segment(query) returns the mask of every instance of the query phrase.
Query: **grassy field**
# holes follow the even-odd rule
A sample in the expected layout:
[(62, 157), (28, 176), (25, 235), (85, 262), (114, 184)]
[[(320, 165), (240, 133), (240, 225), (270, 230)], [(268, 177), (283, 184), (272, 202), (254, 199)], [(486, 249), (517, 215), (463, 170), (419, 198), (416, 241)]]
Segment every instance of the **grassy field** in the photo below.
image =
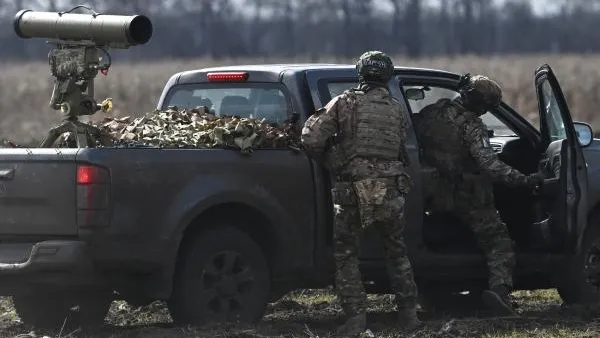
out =
[[(411, 60), (399, 58), (394, 58), (396, 65), (438, 68), (459, 72), (483, 73), (497, 80), (503, 87), (506, 101), (526, 117), (535, 122), (537, 118), (537, 102), (533, 81), (533, 73), (536, 67), (543, 63), (550, 63), (559, 78), (575, 119), (592, 123), (596, 129), (600, 129), (600, 117), (596, 112), (600, 105), (600, 55), (534, 55), (529, 56), (477, 57), (443, 58)], [(60, 121), (60, 113), (48, 108), (52, 85), (49, 68), (44, 55), (40, 55), (40, 62), (23, 64), (15, 63), (0, 63), (2, 74), (0, 81), (0, 138), (6, 138), (25, 143), (32, 139), (40, 139), (50, 126)], [(99, 75), (96, 81), (96, 97), (101, 100), (107, 97), (113, 98), (115, 105), (114, 115), (138, 115), (154, 108), (164, 85), (171, 75), (179, 71), (210, 66), (238, 64), (282, 62), (304, 62), (309, 61), (301, 58), (295, 59), (249, 59), (216, 61), (210, 60), (194, 60), (127, 63), (114, 60), (108, 76)], [(323, 58), (320, 62), (337, 62), (344, 63), (353, 61), (330, 58)], [(94, 118), (102, 118), (98, 113)]]
[[(427, 322), (422, 330), (414, 332), (405, 332), (394, 323), (394, 318), (392, 298), (388, 295), (369, 295), (368, 329), (371, 333), (364, 336), (387, 338), (405, 337), (422, 338), (428, 337), (443, 338), (465, 337), (504, 338), (548, 337), (561, 338), (596, 338), (600, 336), (600, 321), (594, 319), (591, 312), (573, 308), (561, 308), (559, 298), (555, 290), (541, 290), (533, 292), (515, 292), (521, 318), (500, 318), (488, 317), (475, 306), (471, 307), (465, 306), (474, 303), (465, 296), (459, 296), (447, 310), (451, 312), (433, 314), (425, 310), (420, 313), (420, 317)], [(269, 305), (266, 316), (257, 326), (240, 327), (175, 328), (171, 326), (168, 312), (163, 304), (157, 302), (146, 307), (134, 309), (121, 302), (113, 303), (106, 326), (94, 332), (83, 332), (77, 329), (65, 328), (62, 333), (36, 332), (38, 338), (44, 335), (51, 337), (81, 337), (120, 338), (145, 337), (149, 338), (178, 337), (184, 338), (199, 337), (231, 338), (303, 337), (320, 338), (331, 337), (336, 327), (343, 319), (339, 305), (335, 297), (330, 290), (303, 290), (289, 294), (277, 302)], [(0, 323), (3, 328), (0, 336), (5, 337), (20, 335), (20, 337), (34, 337), (30, 330), (22, 325), (13, 310), (8, 299), (0, 302), (3, 313), (0, 317)]]

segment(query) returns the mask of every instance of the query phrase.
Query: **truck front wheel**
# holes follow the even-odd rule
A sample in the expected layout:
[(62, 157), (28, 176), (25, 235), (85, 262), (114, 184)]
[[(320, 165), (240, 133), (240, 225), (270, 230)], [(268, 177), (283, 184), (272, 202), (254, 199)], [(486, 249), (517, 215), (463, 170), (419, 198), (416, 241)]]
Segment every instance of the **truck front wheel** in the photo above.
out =
[(597, 213), (591, 217), (588, 226), (582, 245), (581, 250), (578, 254), (572, 256), (566, 263), (565, 268), (560, 275), (557, 289), (563, 301), (567, 304), (579, 304), (596, 303), (600, 301), (600, 213)]
[(183, 247), (175, 276), (173, 293), (168, 303), (171, 315), (175, 323), (196, 325), (208, 322), (254, 322), (260, 320), (264, 314), (270, 293), (270, 273), (265, 257), (261, 249), (248, 235), (234, 227), (225, 225), (200, 233)]

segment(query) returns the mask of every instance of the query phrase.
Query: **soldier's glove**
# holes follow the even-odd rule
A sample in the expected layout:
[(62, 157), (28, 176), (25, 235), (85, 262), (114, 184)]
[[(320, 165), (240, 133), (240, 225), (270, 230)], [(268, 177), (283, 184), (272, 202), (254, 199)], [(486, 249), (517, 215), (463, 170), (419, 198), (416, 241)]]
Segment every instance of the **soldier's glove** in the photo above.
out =
[(540, 193), (544, 184), (544, 177), (542, 173), (538, 172), (537, 173), (531, 174), (527, 176), (527, 185), (533, 189), (534, 193), (536, 195)]

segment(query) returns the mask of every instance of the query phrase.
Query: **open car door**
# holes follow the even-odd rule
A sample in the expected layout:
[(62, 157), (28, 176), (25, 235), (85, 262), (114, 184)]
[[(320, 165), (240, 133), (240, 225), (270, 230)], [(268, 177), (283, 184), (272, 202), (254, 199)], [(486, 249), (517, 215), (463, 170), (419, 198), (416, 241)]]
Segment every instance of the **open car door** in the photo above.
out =
[(558, 82), (549, 65), (545, 64), (535, 70), (535, 83), (538, 99), (540, 118), (540, 127), (542, 139), (541, 148), (543, 152), (540, 163), (540, 169), (549, 181), (554, 179), (557, 184), (545, 184), (544, 191), (545, 199), (550, 203), (544, 208), (548, 211), (550, 218), (540, 230), (546, 239), (546, 246), (560, 252), (570, 251), (578, 245), (578, 236), (585, 228), (587, 220), (587, 171), (586, 164), (576, 129), (573, 123), (565, 98)]

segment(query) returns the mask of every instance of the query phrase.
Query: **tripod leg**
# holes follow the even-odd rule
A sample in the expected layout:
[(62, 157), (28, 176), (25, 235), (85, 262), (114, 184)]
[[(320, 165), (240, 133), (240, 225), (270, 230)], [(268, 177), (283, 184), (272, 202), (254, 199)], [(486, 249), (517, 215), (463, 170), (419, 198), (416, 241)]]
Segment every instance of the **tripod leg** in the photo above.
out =
[(99, 129), (95, 127), (88, 124), (82, 123), (78, 121), (74, 122), (77, 128), (77, 141), (78, 147), (94, 147), (96, 144), (96, 139), (100, 137), (101, 133)]
[(59, 136), (68, 131), (72, 131), (73, 127), (72, 123), (70, 122), (65, 122), (63, 124), (51, 129), (48, 133), (47, 137), (43, 140), (40, 146), (42, 148), (47, 148), (52, 146)]

